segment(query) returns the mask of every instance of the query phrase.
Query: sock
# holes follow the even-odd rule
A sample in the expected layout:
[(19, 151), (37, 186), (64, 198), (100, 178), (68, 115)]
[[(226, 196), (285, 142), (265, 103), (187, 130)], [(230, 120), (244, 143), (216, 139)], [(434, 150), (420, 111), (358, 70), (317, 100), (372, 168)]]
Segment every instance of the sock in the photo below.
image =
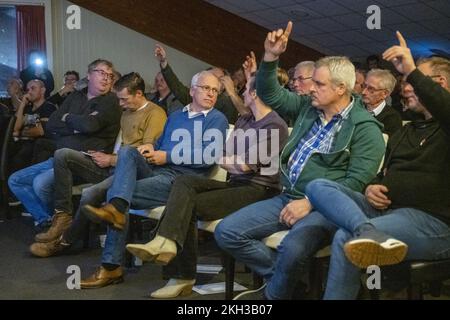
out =
[(102, 267), (106, 269), (108, 271), (113, 271), (121, 266), (119, 265), (107, 263), (102, 263)]
[(120, 198), (114, 198), (110, 200), (110, 204), (112, 204), (115, 208), (115, 209), (124, 214), (127, 212), (128, 207), (128, 203), (124, 200)]

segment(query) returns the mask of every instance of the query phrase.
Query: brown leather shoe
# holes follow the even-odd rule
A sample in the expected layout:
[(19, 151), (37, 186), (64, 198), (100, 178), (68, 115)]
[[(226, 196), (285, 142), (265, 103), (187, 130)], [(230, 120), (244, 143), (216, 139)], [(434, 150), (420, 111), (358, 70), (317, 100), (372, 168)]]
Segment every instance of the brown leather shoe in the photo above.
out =
[(35, 236), (35, 241), (38, 242), (44, 243), (56, 240), (69, 228), (72, 222), (72, 215), (64, 212), (58, 212), (60, 213), (55, 213), (52, 219), (52, 224), (48, 231), (44, 233), (40, 233)]
[(30, 252), (35, 256), (41, 257), (43, 258), (52, 256), (60, 252), (64, 249), (69, 247), (71, 245), (67, 244), (63, 244), (62, 237), (59, 238), (55, 240), (46, 243), (42, 243), (38, 242), (34, 243), (30, 246)]
[(117, 267), (115, 270), (109, 271), (105, 269), (102, 265), (96, 272), (87, 279), (81, 280), (80, 287), (83, 289), (100, 288), (112, 284), (117, 284), (123, 282), (123, 270), (121, 267)]
[(125, 214), (120, 212), (111, 204), (108, 204), (100, 208), (97, 208), (90, 205), (86, 205), (82, 208), (88, 213), (98, 218), (111, 224), (116, 228), (120, 230), (123, 230), (126, 220)]

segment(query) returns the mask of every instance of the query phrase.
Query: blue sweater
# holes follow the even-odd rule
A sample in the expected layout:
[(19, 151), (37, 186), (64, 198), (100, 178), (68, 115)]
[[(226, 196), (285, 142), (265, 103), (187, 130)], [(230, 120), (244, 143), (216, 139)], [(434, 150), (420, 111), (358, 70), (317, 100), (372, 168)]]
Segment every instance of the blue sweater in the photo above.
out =
[[(208, 174), (209, 170), (214, 164), (203, 157), (203, 154), (217, 157), (221, 156), (228, 126), (228, 122), (225, 116), (219, 110), (213, 109), (205, 116), (202, 114), (190, 119), (187, 111), (177, 110), (170, 115), (167, 121), (162, 134), (155, 146), (155, 150), (159, 150), (167, 152), (167, 165), (174, 170), (184, 173), (199, 174)], [(210, 138), (210, 135), (220, 138), (221, 142)], [(220, 145), (220, 149), (215, 152), (211, 148)], [(207, 136), (204, 135), (206, 131)]]

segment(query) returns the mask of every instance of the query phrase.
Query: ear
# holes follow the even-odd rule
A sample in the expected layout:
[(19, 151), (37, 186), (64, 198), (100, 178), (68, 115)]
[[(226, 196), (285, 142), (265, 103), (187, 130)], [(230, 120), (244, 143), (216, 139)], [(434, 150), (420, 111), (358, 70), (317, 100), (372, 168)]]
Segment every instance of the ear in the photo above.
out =
[(343, 84), (339, 84), (341, 85), (337, 86), (337, 92), (339, 96), (343, 96), (346, 92), (347, 91), (345, 85)]
[(444, 76), (440, 76), (438, 80), (438, 83), (444, 88), (448, 90), (450, 90), (450, 86), (449, 79), (448, 79)]
[(193, 97), (194, 95), (195, 89), (196, 88), (192, 86), (190, 89), (190, 96)]
[(255, 99), (257, 98), (257, 95), (256, 90), (253, 90), (251, 93), (252, 98)]

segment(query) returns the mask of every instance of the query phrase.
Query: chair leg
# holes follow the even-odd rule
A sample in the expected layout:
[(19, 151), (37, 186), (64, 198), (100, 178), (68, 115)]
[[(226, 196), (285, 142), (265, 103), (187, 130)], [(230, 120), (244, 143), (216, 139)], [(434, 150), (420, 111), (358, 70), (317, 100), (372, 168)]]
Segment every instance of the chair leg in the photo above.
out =
[(12, 219), (11, 214), (9, 210), (8, 197), (8, 189), (6, 181), (2, 181), (1, 184), (1, 193), (2, 191), (1, 198), (1, 210), (6, 219)]
[(255, 289), (256, 289), (260, 288), (263, 284), (263, 278), (255, 272), (253, 272), (253, 284)]
[(225, 272), (225, 300), (232, 300), (232, 299), (234, 295), (234, 282), (235, 266), (235, 262), (234, 258), (230, 255), (226, 253), (223, 253), (224, 264)]
[(322, 258), (313, 258), (311, 265), (309, 276), (310, 286), (310, 295), (313, 299), (317, 299), (317, 300), (321, 299), (322, 295), (322, 288), (323, 274), (324, 270)]
[(408, 287), (408, 300), (423, 300), (423, 289), (421, 284), (410, 284)]

